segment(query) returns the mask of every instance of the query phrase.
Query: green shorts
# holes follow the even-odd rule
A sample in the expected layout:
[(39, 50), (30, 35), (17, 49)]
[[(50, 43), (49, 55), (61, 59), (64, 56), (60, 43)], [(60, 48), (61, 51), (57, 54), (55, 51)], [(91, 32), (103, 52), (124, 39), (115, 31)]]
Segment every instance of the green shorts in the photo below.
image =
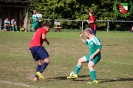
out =
[[(101, 55), (99, 54), (95, 56), (92, 61), (95, 63), (93, 64), (95, 64), (100, 61), (101, 57)], [(89, 62), (91, 54), (86, 54), (88, 55), (85, 55), (87, 63), (88, 62)]]
[(37, 29), (39, 24), (38, 22), (34, 22), (32, 25), (32, 29)]

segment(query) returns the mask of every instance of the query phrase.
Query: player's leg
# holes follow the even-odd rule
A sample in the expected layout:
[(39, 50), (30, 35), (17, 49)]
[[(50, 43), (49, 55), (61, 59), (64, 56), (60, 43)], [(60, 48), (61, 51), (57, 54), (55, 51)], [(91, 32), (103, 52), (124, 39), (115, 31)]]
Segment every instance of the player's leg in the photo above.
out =
[(12, 25), (11, 28), (12, 30), (10, 31), (14, 31), (14, 25)]
[[(34, 47), (30, 48), (31, 53), (35, 62), (36, 60), (38, 63), (36, 67), (36, 72), (38, 72), (39, 71), (41, 67), (42, 61), (37, 53), (38, 49), (38, 47)], [(37, 81), (38, 79), (38, 77), (35, 73), (34, 81)]]
[(7, 31), (7, 24), (4, 24), (4, 28), (3, 31)]
[(78, 78), (78, 74), (81, 68), (83, 63), (86, 62), (87, 62), (86, 57), (84, 56), (79, 59), (77, 64), (73, 72), (73, 75), (68, 76), (67, 79), (74, 79)]
[(39, 78), (43, 80), (44, 80), (44, 78), (42, 74), (50, 62), (49, 57), (48, 59), (49, 55), (48, 52), (44, 49), (45, 48), (41, 46), (38, 50), (38, 52), (37, 52), (39, 56), (42, 60), (43, 61), (41, 65), (41, 67), (37, 73), (36, 73)]
[(18, 28), (16, 24), (15, 27), (15, 28), (18, 33)]
[(31, 30), (34, 31), (35, 31), (35, 21), (32, 25), (32, 26)]
[[(38, 62), (38, 63), (36, 67), (36, 71), (37, 73), (40, 69), (42, 64), (42, 61), (39, 57)], [(34, 81), (35, 81), (39, 80), (38, 76), (35, 74)]]
[(95, 28), (90, 28), (92, 29), (92, 32), (95, 36), (96, 34), (96, 30), (93, 29)]
[(35, 32), (37, 30), (39, 26), (39, 22), (35, 22)]
[(97, 57), (96, 55), (92, 61), (89, 61), (88, 66), (90, 73), (92, 81), (87, 83), (90, 84), (98, 84), (98, 81), (96, 79), (96, 70), (95, 72), (94, 67), (97, 63), (98, 62), (99, 62), (101, 57), (100, 56), (99, 54)]

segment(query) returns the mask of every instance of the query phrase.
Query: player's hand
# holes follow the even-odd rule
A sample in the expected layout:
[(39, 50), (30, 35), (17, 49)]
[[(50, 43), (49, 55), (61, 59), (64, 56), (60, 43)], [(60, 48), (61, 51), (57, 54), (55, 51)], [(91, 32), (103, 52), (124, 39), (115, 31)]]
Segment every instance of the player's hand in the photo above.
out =
[(79, 36), (82, 37), (84, 35), (80, 32), (79, 31)]
[(91, 55), (90, 57), (90, 61), (92, 61), (94, 57), (94, 55)]
[(47, 45), (49, 45), (50, 44), (47, 40)]
[(90, 21), (88, 19), (87, 21), (88, 25)]

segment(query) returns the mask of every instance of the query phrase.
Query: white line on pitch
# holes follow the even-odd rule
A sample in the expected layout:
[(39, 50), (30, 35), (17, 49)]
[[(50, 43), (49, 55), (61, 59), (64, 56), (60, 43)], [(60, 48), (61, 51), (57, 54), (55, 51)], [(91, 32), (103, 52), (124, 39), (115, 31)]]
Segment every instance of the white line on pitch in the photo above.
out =
[(0, 80), (0, 83), (5, 84), (10, 84), (18, 86), (26, 87), (30, 88), (28, 87), (33, 88), (42, 88), (44, 87), (40, 87), (29, 85), (22, 83), (16, 83), (8, 81), (2, 80)]

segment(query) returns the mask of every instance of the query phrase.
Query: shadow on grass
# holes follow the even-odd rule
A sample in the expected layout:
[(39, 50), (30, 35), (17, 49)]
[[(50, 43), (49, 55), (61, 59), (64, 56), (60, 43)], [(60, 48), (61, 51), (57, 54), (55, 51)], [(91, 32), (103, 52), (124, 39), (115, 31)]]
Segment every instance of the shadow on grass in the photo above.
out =
[[(47, 78), (47, 81), (56, 80), (68, 80), (67, 77), (68, 76), (61, 76), (61, 77), (49, 78)], [(90, 76), (88, 75), (80, 75), (77, 77), (80, 79), (75, 80), (73, 81), (85, 81), (87, 80), (83, 80), (79, 78), (88, 78)]]
[(100, 83), (110, 82), (123, 81), (133, 81), (133, 78), (119, 78), (117, 79), (97, 79), (102, 81), (98, 82)]

